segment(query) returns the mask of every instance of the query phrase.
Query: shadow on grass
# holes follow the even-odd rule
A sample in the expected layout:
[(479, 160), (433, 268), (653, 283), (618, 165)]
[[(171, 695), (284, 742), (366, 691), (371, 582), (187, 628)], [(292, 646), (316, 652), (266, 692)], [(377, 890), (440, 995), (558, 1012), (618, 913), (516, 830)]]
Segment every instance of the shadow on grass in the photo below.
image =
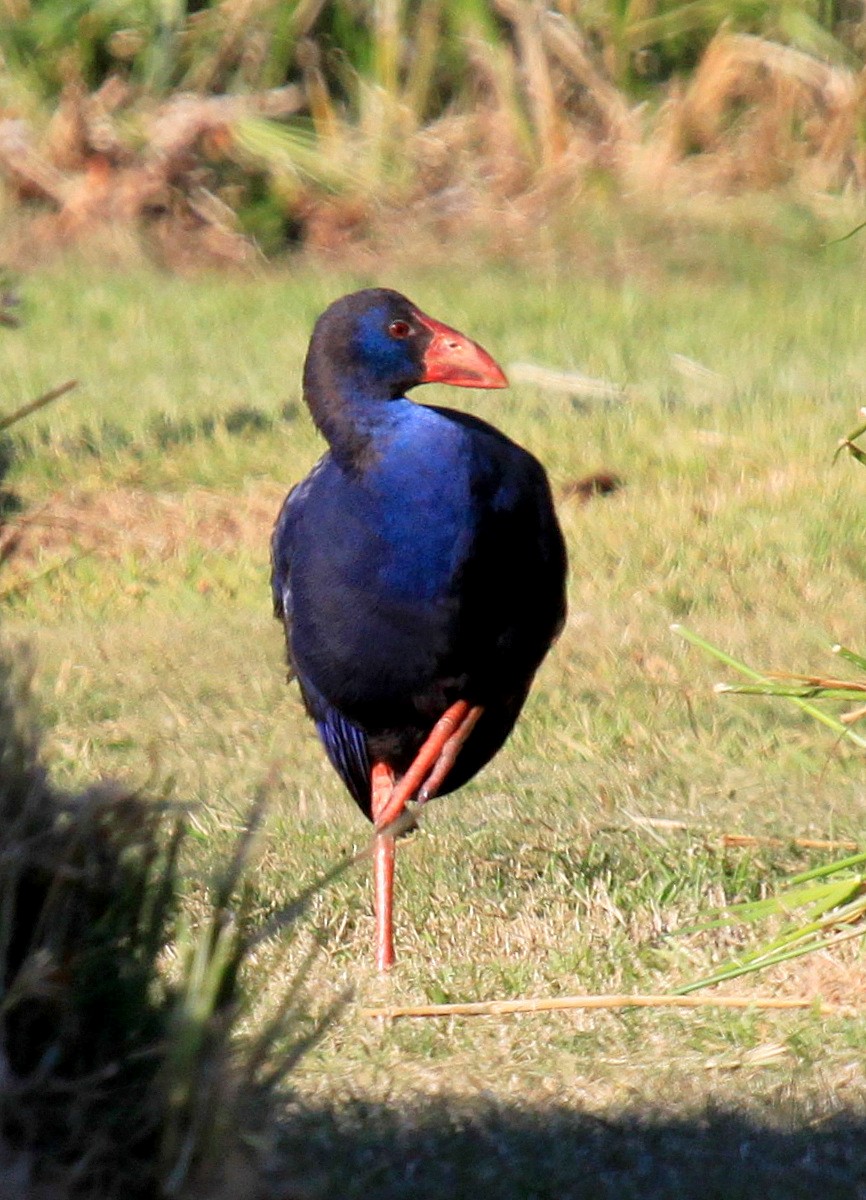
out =
[(746, 1113), (713, 1107), (674, 1116), (649, 1109), (602, 1117), (559, 1105), (535, 1107), (492, 1101), (469, 1101), (445, 1096), (399, 1108), (355, 1100), (341, 1106), (298, 1108), (284, 1134), (283, 1152), (307, 1197), (377, 1200), (593, 1200), (784, 1200), (819, 1196), (823, 1199), (866, 1197), (866, 1107), (841, 1111), (767, 1108)]

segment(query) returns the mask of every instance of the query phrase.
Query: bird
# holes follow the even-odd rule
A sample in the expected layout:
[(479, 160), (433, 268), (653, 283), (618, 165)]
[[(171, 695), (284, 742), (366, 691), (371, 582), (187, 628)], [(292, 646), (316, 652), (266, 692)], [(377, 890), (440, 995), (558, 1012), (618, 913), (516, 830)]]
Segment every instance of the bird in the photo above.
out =
[(419, 384), (440, 383), (466, 388), (497, 389), (509, 386), (500, 365), (476, 341), (427, 315), (398, 291), (370, 287), (338, 298), (317, 318), (303, 368), (303, 398), (329, 449), (282, 503), (271, 537), (271, 581), (275, 614), (284, 626), (289, 667), (330, 763), (375, 830), (373, 853), (376, 968), (384, 972), (394, 964), (393, 895), (396, 836), (406, 807), (455, 791), (472, 778), (500, 749), (517, 720), (538, 668), (562, 628), (566, 614), (566, 551), (546, 473), (538, 460), (492, 425), (462, 411), (414, 402), (405, 393)]

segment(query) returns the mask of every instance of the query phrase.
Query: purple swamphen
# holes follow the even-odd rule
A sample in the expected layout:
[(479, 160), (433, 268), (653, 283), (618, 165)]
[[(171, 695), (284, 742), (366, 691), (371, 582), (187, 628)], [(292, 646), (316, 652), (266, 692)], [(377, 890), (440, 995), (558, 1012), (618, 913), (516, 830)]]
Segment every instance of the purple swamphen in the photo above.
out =
[(505, 388), (508, 380), (490, 355), (467, 337), (425, 315), (400, 293), (385, 289), (369, 289), (345, 296), (332, 304), (316, 322), (304, 368), (304, 398), (330, 449), (284, 502), (272, 536), (272, 582), (275, 610), (285, 627), (289, 659), (329, 759), (377, 833), (374, 854), (377, 966), (383, 970), (393, 963), (392, 909), (395, 838), (389, 828), (408, 803), (455, 790), (477, 773), (501, 747), (515, 723), (536, 671), (564, 622), (566, 557), (545, 471), (534, 457), (487, 423), (452, 409), (415, 404), (404, 397), (409, 388), (430, 381), (477, 388)]

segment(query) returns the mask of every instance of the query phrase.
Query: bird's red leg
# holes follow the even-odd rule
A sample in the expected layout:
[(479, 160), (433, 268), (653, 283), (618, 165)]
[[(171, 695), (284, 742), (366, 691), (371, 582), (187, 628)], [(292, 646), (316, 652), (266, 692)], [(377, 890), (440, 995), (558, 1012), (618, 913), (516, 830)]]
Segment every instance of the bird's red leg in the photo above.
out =
[(435, 796), (453, 765), (461, 748), (465, 743), (483, 712), (482, 706), (473, 706), (467, 713), (454, 731), (445, 742), (433, 768), (419, 792), (418, 797), (420, 803), (424, 803)]
[(396, 841), (394, 835), (379, 832), (380, 828), (391, 821), (381, 821), (381, 814), (386, 808), (394, 790), (394, 773), (386, 764), (379, 762), (373, 765), (371, 776), (371, 807), (372, 817), (377, 830), (374, 849), (374, 905), (376, 928), (376, 966), (379, 971), (387, 970), (394, 963), (392, 908)]
[(470, 707), (466, 701), (457, 701), (437, 722), (404, 776), (395, 784), (393, 770), (383, 762), (374, 763), (371, 773), (371, 812), (376, 831), (374, 850), (375, 917), (376, 921), (376, 965), (381, 972), (390, 968), (394, 961), (392, 912), (396, 837), (384, 831), (404, 810), (408, 801), (417, 793), (423, 802), (435, 795), (483, 711), (480, 706)]
[[(398, 817), (407, 803), (423, 788), (426, 800), (434, 794), (435, 788), (426, 787), (435, 776), (436, 788), (440, 786), (456, 756), (481, 714), (481, 709), (461, 700), (454, 703), (438, 721), (420, 749), (406, 773), (395, 786), (377, 821), (378, 827), (384, 827)], [(446, 760), (440, 769), (440, 762), (445, 756)]]

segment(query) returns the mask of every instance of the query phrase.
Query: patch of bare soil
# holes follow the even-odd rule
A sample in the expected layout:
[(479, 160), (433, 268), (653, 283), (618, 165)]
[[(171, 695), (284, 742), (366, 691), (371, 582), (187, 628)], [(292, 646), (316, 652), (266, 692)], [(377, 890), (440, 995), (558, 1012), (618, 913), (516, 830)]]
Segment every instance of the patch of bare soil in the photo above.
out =
[(156, 493), (142, 489), (120, 487), (109, 490), (68, 489), (54, 494), (42, 505), (9, 522), (0, 541), (0, 556), (8, 544), (14, 541), (14, 567), (19, 571), (72, 555), (85, 554), (116, 561), (132, 556), (143, 561), (167, 559), (192, 546), (203, 550), (259, 549), (265, 546), (286, 488), (282, 484), (263, 482), (232, 495), (198, 487), (181, 493)]
[(782, 995), (819, 996), (827, 1003), (843, 1005), (862, 1005), (866, 996), (866, 963), (861, 938), (855, 938), (850, 942), (835, 946), (832, 950), (816, 951), (775, 969), (774, 991)]

